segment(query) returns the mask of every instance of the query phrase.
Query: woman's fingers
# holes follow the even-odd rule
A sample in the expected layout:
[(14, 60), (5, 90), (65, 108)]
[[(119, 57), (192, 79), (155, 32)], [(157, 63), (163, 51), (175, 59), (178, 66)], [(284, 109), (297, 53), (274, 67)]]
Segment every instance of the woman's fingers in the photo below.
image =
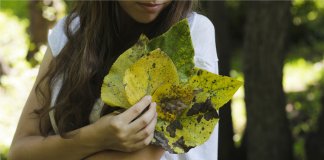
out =
[[(157, 121), (156, 104), (155, 102), (151, 103), (151, 96), (145, 96), (136, 104), (127, 110), (122, 113), (118, 115), (111, 114), (111, 117), (107, 117), (109, 121), (111, 127), (106, 128), (108, 134), (104, 135), (111, 135), (110, 140), (109, 141), (114, 144), (115, 148), (110, 148), (113, 149), (125, 151), (132, 151), (143, 148), (148, 145), (151, 141), (154, 135), (154, 131)], [(103, 126), (102, 124), (98, 126)]]
[(139, 132), (141, 130), (146, 127), (152, 122), (155, 117), (156, 113), (156, 103), (154, 102), (152, 103), (151, 103), (148, 110), (135, 120), (131, 123), (130, 122), (130, 127), (129, 125), (131, 131), (135, 133)]
[(146, 138), (139, 141), (132, 146), (132, 150), (135, 151), (139, 149), (141, 149), (145, 147), (150, 144), (154, 136), (154, 133), (151, 134), (147, 137)]
[(143, 140), (145, 141), (143, 141), (145, 145), (149, 145), (153, 139), (154, 137), (154, 131), (151, 135), (150, 133), (150, 137), (149, 135), (146, 139)]
[(121, 116), (123, 120), (125, 120), (126, 123), (127, 121), (127, 124), (134, 120), (137, 117), (144, 111), (146, 107), (150, 105), (152, 98), (151, 96), (147, 96), (143, 97), (140, 101), (130, 108), (125, 111), (118, 116)]
[(152, 134), (154, 134), (155, 127), (157, 122), (157, 115), (156, 113), (152, 121), (144, 128), (136, 133), (136, 139), (141, 140), (145, 139), (151, 135)]

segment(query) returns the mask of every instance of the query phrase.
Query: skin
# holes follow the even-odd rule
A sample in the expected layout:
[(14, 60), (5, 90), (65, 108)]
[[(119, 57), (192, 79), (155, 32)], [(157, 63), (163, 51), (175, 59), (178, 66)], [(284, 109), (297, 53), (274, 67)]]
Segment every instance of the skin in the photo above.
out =
[[(112, 114), (101, 117), (98, 121), (94, 123), (68, 133), (72, 135), (69, 139), (65, 139), (57, 135), (51, 135), (43, 138), (39, 130), (39, 119), (32, 114), (35, 109), (39, 109), (40, 103), (37, 99), (35, 90), (35, 86), (48, 70), (49, 65), (53, 58), (50, 48), (48, 49), (41, 64), (38, 75), (22, 112), (14, 138), (12, 142), (9, 154), (9, 159), (14, 160), (18, 160), (22, 159), (27, 160), (42, 160), (45, 156), (47, 160), (56, 160), (59, 154), (60, 159), (77, 160), (83, 159), (92, 160), (107, 160), (111, 159), (126, 160), (142, 160), (151, 159), (149, 160), (159, 159), (165, 151), (159, 147), (149, 145), (153, 137), (157, 119), (156, 104), (151, 100), (151, 96), (146, 96), (133, 106), (119, 115)], [(152, 22), (167, 5), (170, 4), (170, 0), (162, 0), (160, 1), (120, 1), (120, 6), (131, 17), (138, 22), (143, 23), (147, 23)], [(142, 3), (160, 4), (154, 9), (143, 9)], [(138, 117), (148, 105), (149, 109), (139, 117)], [(40, 86), (44, 88), (47, 86)], [(134, 120), (137, 116), (138, 118)]]
[[(156, 19), (162, 10), (166, 7), (171, 3), (171, 0), (142, 0), (132, 1), (128, 1), (121, 0), (119, 3), (122, 9), (131, 17), (136, 21), (142, 23), (149, 23)], [(153, 5), (154, 4), (157, 6), (153, 7), (145, 7), (145, 5)]]

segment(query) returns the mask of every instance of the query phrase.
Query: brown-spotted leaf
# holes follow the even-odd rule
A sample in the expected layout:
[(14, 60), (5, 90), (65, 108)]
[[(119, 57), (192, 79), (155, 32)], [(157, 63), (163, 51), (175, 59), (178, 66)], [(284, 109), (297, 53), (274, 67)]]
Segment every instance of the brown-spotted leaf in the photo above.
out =
[(194, 89), (199, 90), (199, 93), (197, 93), (196, 98), (196, 102), (204, 102), (209, 98), (214, 106), (217, 110), (231, 99), (234, 94), (243, 83), (230, 77), (214, 74), (203, 69), (195, 68), (194, 69), (194, 75), (190, 77), (189, 81), (189, 85), (193, 87)]
[[(153, 143), (158, 144), (171, 153), (183, 153), (187, 152), (192, 148), (202, 144), (208, 140), (215, 127), (219, 120), (218, 109), (226, 103), (233, 96), (236, 91), (242, 84), (241, 82), (229, 77), (214, 74), (202, 69), (195, 68), (193, 71), (194, 75), (192, 75), (187, 83), (178, 85), (176, 86), (184, 89), (174, 89), (174, 85), (164, 86), (165, 88), (161, 89), (157, 89), (157, 91), (162, 90), (164, 94), (156, 93), (161, 96), (153, 96), (157, 102), (171, 95), (179, 95), (178, 90), (190, 90), (192, 97), (189, 106), (185, 96), (177, 96), (177, 101), (184, 102), (188, 107), (183, 111), (182, 109), (181, 113), (169, 118), (168, 112), (161, 112), (162, 116), (158, 116), (158, 121), (156, 126), (155, 135)], [(182, 108), (183, 105), (174, 106), (174, 112), (178, 111), (178, 108)]]
[(184, 111), (188, 109), (191, 104), (194, 97), (193, 91), (194, 92), (193, 88), (189, 86), (184, 86), (177, 83), (167, 83), (157, 88), (152, 97), (152, 100), (157, 103), (156, 109), (157, 109), (158, 116), (161, 120), (172, 121), (177, 119), (181, 116)]
[[(153, 100), (157, 102), (158, 120), (156, 126), (153, 144), (161, 145), (163, 148), (171, 153), (187, 153), (190, 149), (202, 144), (207, 141), (211, 134), (214, 128), (218, 121), (219, 117), (217, 111), (213, 105), (210, 99), (206, 99), (206, 101), (198, 103), (195, 99), (197, 94), (200, 94), (200, 92), (195, 90), (190, 86), (186, 85), (165, 85), (157, 89), (153, 96)], [(162, 103), (173, 103), (174, 107), (172, 111), (168, 111), (163, 110), (163, 106), (161, 106), (161, 99), (169, 98), (173, 99)], [(178, 105), (176, 104), (180, 101), (182, 104)], [(176, 103), (174, 101), (176, 98)]]

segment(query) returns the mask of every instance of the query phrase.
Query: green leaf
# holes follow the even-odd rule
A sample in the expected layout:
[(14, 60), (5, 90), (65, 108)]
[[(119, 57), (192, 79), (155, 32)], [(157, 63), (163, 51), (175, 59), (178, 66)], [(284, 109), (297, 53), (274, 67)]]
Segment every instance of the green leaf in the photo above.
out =
[(192, 73), (192, 68), (194, 67), (194, 63), (193, 59), (194, 55), (194, 50), (190, 34), (190, 30), (189, 26), (188, 21), (187, 19), (184, 19), (173, 26), (165, 33), (160, 36), (153, 39), (149, 42), (148, 47), (149, 50), (153, 50), (157, 48), (159, 48), (163, 51), (171, 58), (177, 69), (178, 75), (179, 73), (180, 82), (187, 82), (189, 78)]

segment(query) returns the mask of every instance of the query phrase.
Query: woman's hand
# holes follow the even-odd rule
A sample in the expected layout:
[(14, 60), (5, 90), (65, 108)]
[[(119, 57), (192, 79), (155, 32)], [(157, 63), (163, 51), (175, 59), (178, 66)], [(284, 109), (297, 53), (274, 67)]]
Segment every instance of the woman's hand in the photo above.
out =
[[(157, 121), (156, 104), (155, 102), (151, 103), (151, 96), (145, 96), (136, 104), (122, 113), (117, 115), (115, 114), (111, 114), (103, 116), (98, 121), (93, 124), (95, 144), (96, 142), (102, 150), (112, 150), (126, 152), (130, 152), (135, 151), (141, 149), (150, 144), (150, 143), (153, 138), (155, 126)], [(142, 112), (149, 106), (148, 110), (142, 114)]]

